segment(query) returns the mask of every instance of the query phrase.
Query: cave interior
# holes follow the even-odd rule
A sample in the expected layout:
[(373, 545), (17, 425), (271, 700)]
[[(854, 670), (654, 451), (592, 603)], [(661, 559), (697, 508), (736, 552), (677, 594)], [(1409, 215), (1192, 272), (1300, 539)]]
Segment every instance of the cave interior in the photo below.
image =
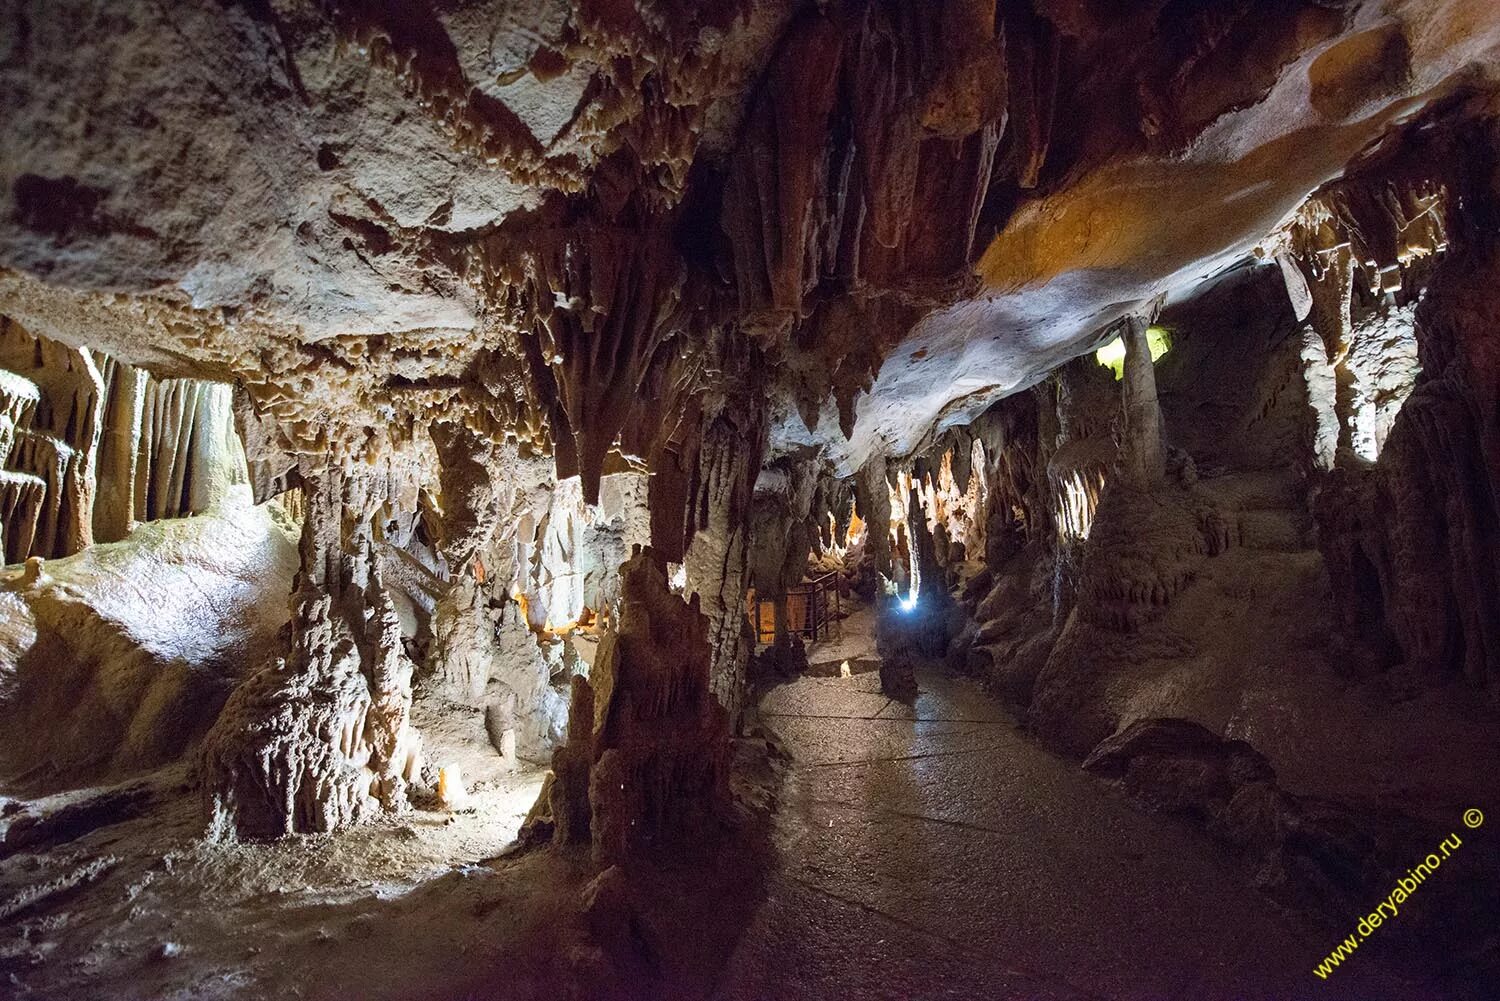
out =
[(0, 997), (22, 999), (1113, 999), (1493, 999), (1500, 980), (1500, 205), (1500, 5), (1482, 0), (96, 0), (3, 0), (0, 20)]

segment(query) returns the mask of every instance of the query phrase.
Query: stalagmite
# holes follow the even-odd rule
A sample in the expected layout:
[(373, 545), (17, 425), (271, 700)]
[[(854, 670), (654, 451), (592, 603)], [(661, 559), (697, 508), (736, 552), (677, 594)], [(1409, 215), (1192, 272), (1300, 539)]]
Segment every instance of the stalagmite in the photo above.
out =
[(233, 694), (201, 749), (202, 792), (208, 833), (215, 838), (272, 837), (295, 832), (327, 831), (364, 822), (381, 811), (405, 807), (407, 783), (417, 775), (421, 759), (416, 735), (409, 728), (412, 666), (402, 649), (399, 624), (373, 554), (371, 528), (372, 484), (331, 470), (310, 485), (300, 547), (302, 564), (294, 604), (292, 647), (289, 657), (251, 677)]
[(685, 603), (668, 589), (665, 563), (651, 549), (640, 550), (621, 568), (622, 594), (620, 616), (604, 640), (589, 683), (575, 682), (567, 745), (555, 754), (550, 798), (558, 845), (590, 839), (595, 860), (604, 864), (620, 861), (636, 850), (650, 846), (667, 847), (675, 837), (706, 834), (724, 820), (727, 801), (729, 717), (711, 690), (708, 620), (700, 611), (697, 596)]
[(695, 533), (686, 556), (686, 591), (701, 598), (701, 608), (708, 621), (708, 639), (710, 646), (710, 685), (732, 721), (737, 718), (745, 695), (746, 666), (754, 644), (746, 642), (743, 610), (749, 574), (748, 555), (751, 499), (756, 471), (747, 460), (738, 427), (721, 418), (706, 433), (699, 460), (702, 470), (701, 501), (695, 497), (693, 506), (707, 516)]

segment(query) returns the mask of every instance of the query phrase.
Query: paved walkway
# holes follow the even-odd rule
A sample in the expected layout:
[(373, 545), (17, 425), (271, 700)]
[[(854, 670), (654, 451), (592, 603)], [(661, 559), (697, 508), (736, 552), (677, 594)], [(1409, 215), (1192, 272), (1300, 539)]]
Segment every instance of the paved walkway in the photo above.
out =
[(911, 707), (881, 696), (875, 672), (847, 678), (802, 678), (773, 690), (761, 703), (762, 719), (784, 739), (795, 758), (777, 821), (778, 869), (770, 879), (768, 896), (730, 961), (716, 995), (721, 1001), (982, 998), (988, 1001), (1066, 999), (1279, 1001), (1292, 998), (1426, 999), (1441, 995), (1387, 979), (1372, 954), (1359, 955), (1323, 982), (1311, 970), (1334, 943), (1329, 933), (1296, 925), (1253, 890), (1210, 841), (1191, 829), (1141, 812), (1070, 762), (1046, 753), (1026, 737), (1003, 708), (970, 681), (919, 674), (922, 693)]

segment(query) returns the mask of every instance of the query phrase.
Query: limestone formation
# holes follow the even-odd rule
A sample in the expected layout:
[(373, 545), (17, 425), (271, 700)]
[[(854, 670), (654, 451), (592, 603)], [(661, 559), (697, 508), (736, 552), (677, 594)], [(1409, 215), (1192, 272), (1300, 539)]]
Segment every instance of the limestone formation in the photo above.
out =
[(595, 860), (605, 865), (625, 859), (639, 849), (668, 846), (672, 839), (693, 831), (707, 832), (728, 817), (728, 716), (711, 689), (708, 620), (700, 611), (697, 597), (686, 603), (668, 589), (665, 563), (650, 549), (638, 550), (621, 570), (622, 597), (618, 620), (605, 637), (588, 682), (576, 681), (571, 705), (568, 742), (555, 753), (549, 800), (559, 846), (589, 840)]
[(16, 477), (6, 511), (7, 560), (17, 563), (33, 553), (46, 557), (71, 555), (96, 541), (123, 539), (137, 522), (202, 513), (225, 499), (234, 485), (244, 480), (244, 456), (230, 422), (230, 392), (228, 386), (197, 380), (156, 380), (147, 373), (83, 349), (70, 349), (30, 333), (7, 319), (0, 330), (0, 368), (5, 414), (0, 425), (0, 449), (8, 477)]
[[(1387, 797), (1446, 731), (1489, 734), (1500, 686), (1500, 6), (1468, 0), (816, 0), (121, 3), (19, 0), (0, 7), (0, 624), (0, 843), (93, 851), (131, 824), (207, 832), (192, 865), (317, 854), (351, 881), (378, 857), (424, 866), (493, 856), (522, 820), (520, 844), (557, 846), (487, 865), (451, 913), (501, 914), (527, 946), (513, 970), (560, 996), (611, 996), (610, 973), (638, 973), (648, 996), (716, 991), (708, 961), (672, 965), (686, 935), (648, 912), (690, 872), (683, 844), (723, 847), (716, 887), (812, 840), (751, 827), (720, 843), (735, 782), (768, 811), (779, 793), (767, 728), (889, 726), (892, 742), (961, 740), (998, 720), (930, 721), (924, 711), (963, 672), (990, 686), (1027, 734), (1149, 806), (1191, 818), (1258, 867), (1254, 879), (1306, 910), (1356, 902), (1414, 820), (1353, 803)], [(108, 942), (50, 959), (64, 921), (48, 889), (0, 960), (21, 993), (130, 951)], [(828, 771), (888, 798), (931, 749), (882, 746)], [(49, 876), (60, 894), (99, 884), (132, 909), (149, 882), (70, 855)], [(408, 982), (437, 967), (463, 992), (486, 970), (429, 947), (381, 991), (440, 996), (451, 984)], [(214, 952), (185, 945), (140, 991), (170, 994), (225, 979), (188, 966)], [(1441, 774), (1412, 796), (1428, 810), (1484, 788)], [(744, 907), (799, 907), (803, 895), (745, 880)], [(368, 914), (409, 916), (432, 889), (407, 888)], [(224, 843), (323, 834), (285, 852)], [(563, 886), (577, 910), (525, 908)], [(41, 996), (110, 994), (60, 978)], [(842, 706), (825, 716), (796, 703), (812, 690)], [(472, 886), (521, 872), (511, 897)], [(159, 926), (137, 957), (180, 938)], [(332, 920), (321, 941), (368, 934)]]
[(300, 545), (301, 563), (295, 595), (290, 655), (251, 677), (234, 692), (199, 755), (209, 834), (216, 837), (272, 837), (295, 832), (326, 831), (363, 821), (379, 810), (404, 806), (406, 785), (420, 773), (420, 741), (409, 727), (412, 665), (401, 646), (400, 626), (373, 555), (370, 483), (331, 474), (311, 485)]

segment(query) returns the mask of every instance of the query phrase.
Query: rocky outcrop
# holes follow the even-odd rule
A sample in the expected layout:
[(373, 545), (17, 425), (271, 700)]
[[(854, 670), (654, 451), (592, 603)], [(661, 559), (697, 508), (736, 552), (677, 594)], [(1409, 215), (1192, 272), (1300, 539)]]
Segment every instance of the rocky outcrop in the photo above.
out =
[(26, 571), (0, 583), (0, 724), (10, 736), (0, 754), (0, 775), (8, 782), (51, 791), (132, 774), (177, 760), (208, 730), (233, 688), (270, 659), (287, 616), (286, 598), (297, 562), (295, 546), (266, 510), (231, 504), (201, 518), (166, 520), (145, 524), (121, 543), (94, 546), (72, 557), (30, 563)]
[(1460, 674), (1495, 697), (1500, 691), (1495, 665), (1500, 662), (1500, 584), (1493, 571), (1500, 557), (1500, 508), (1495, 501), (1500, 485), (1493, 426), (1497, 405), (1492, 388), (1500, 377), (1491, 340), (1500, 316), (1485, 289), (1500, 270), (1500, 257), (1482, 246), (1454, 255), (1439, 272), (1417, 312), (1417, 335), (1423, 366), (1417, 385), (1400, 412), (1378, 462), (1373, 467), (1335, 472), (1317, 500), (1320, 540), (1344, 626), (1366, 643), (1367, 655), (1385, 663), (1399, 658), (1420, 674), (1436, 679)]
[(382, 810), (399, 810), (406, 804), (406, 785), (420, 773), (421, 753), (417, 735), (409, 728), (412, 666), (402, 647), (400, 625), (374, 556), (371, 516), (380, 496), (371, 494), (372, 484), (331, 471), (308, 485), (289, 655), (256, 674), (234, 692), (201, 748), (199, 767), (207, 830), (213, 837), (272, 837), (295, 832), (327, 831), (365, 821)]
[[(1295, 795), (1282, 788), (1268, 760), (1245, 741), (1225, 739), (1195, 722), (1178, 718), (1140, 718), (1102, 741), (1085, 759), (1083, 769), (1119, 783), (1128, 796), (1149, 808), (1194, 823), (1242, 858), (1258, 887), (1283, 903), (1343, 928), (1353, 915), (1369, 912), (1372, 900), (1385, 899), (1396, 885), (1403, 887), (1403, 902), (1418, 881), (1409, 878), (1413, 859), (1423, 859), (1437, 845), (1457, 849), (1465, 840), (1451, 830), (1379, 804), (1341, 802), (1325, 798)], [(1445, 944), (1472, 956), (1484, 953), (1472, 902), (1476, 884), (1491, 886), (1497, 877), (1492, 861), (1475, 859), (1469, 871), (1470, 886), (1460, 889), (1437, 881), (1424, 889), (1431, 907), (1402, 908), (1403, 923), (1399, 932), (1401, 947), (1427, 951)]]
[(729, 739), (728, 716), (711, 689), (708, 623), (696, 597), (686, 603), (668, 588), (665, 563), (649, 548), (637, 552), (621, 569), (622, 597), (619, 618), (607, 634), (588, 680), (575, 679), (567, 743), (555, 753), (548, 797), (556, 845), (590, 842), (594, 859), (602, 865), (624, 860), (635, 852), (670, 845), (672, 838), (706, 834), (726, 818)]

